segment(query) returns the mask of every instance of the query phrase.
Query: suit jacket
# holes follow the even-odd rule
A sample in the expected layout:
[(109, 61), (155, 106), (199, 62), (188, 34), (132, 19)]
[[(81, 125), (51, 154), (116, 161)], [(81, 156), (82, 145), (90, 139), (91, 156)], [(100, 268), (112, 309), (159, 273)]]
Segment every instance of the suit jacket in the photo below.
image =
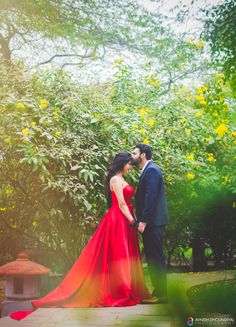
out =
[(165, 191), (164, 190), (164, 182), (162, 174), (160, 168), (155, 165), (151, 160), (145, 168), (140, 178), (139, 182), (135, 196), (135, 200), (136, 214), (138, 221), (144, 222), (148, 224), (157, 226), (161, 225), (165, 225), (169, 222)]

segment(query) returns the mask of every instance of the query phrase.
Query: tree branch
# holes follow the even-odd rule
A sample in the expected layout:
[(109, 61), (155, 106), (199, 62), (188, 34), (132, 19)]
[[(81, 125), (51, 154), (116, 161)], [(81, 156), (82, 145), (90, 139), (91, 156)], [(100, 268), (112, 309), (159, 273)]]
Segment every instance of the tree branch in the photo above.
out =
[(52, 62), (55, 58), (72, 57), (78, 57), (82, 59), (91, 58), (93, 56), (94, 52), (90, 52), (89, 54), (80, 55), (76, 54), (56, 54), (52, 56), (52, 57), (45, 61), (38, 64), (38, 65), (42, 65)]

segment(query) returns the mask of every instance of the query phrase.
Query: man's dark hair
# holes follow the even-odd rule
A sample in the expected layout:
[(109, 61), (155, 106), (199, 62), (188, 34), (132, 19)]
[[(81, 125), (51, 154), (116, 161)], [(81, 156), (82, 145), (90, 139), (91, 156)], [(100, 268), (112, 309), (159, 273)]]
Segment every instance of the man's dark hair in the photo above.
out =
[(145, 144), (138, 144), (134, 147), (137, 148), (140, 150), (140, 154), (145, 153), (147, 161), (148, 159), (149, 161), (152, 157), (152, 149), (149, 145)]

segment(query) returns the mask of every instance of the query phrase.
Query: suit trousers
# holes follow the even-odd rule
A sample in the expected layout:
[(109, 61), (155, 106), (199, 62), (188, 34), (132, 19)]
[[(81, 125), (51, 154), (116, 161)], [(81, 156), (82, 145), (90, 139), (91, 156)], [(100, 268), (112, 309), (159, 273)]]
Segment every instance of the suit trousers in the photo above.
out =
[(154, 226), (147, 224), (143, 234), (142, 233), (143, 239), (144, 250), (149, 269), (151, 281), (154, 288), (152, 295), (158, 297), (162, 297), (167, 295), (167, 289), (166, 270), (165, 259), (163, 251), (163, 241), (165, 230), (165, 225), (159, 226)]

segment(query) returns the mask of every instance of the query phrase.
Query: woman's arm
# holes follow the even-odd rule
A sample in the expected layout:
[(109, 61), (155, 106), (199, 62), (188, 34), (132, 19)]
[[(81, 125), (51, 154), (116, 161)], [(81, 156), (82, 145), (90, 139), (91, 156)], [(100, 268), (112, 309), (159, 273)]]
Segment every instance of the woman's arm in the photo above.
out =
[(110, 184), (113, 190), (114, 191), (118, 201), (119, 207), (122, 212), (129, 221), (131, 224), (134, 220), (134, 219), (129, 210), (124, 198), (123, 193), (123, 186), (122, 182), (120, 178), (116, 176), (113, 176), (111, 179)]

